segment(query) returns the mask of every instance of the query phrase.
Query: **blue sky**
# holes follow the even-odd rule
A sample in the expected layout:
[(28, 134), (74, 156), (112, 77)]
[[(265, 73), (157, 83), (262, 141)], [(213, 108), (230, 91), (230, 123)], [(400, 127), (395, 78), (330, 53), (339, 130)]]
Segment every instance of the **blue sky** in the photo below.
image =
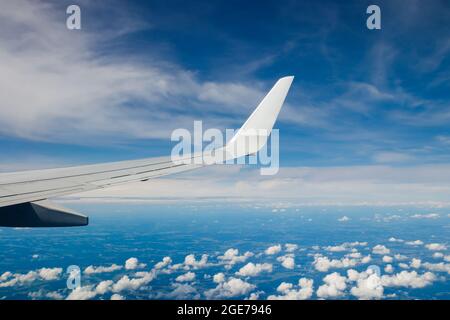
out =
[(37, 2), (23, 0), (5, 4), (0, 21), (1, 56), (0, 69), (5, 76), (1, 81), (0, 145), (4, 151), (0, 156), (0, 171), (117, 160), (169, 154), (173, 145), (170, 141), (170, 132), (178, 127), (192, 128), (193, 120), (203, 119), (206, 126), (223, 129), (239, 127), (259, 101), (279, 77), (293, 74), (296, 78), (277, 125), (281, 132), (281, 166), (295, 168), (351, 168), (357, 166), (396, 168), (414, 171), (414, 166), (432, 166), (438, 164), (447, 170), (450, 153), (449, 57), (450, 47), (449, 5), (444, 1), (378, 1), (382, 14), (382, 30), (372, 31), (365, 28), (367, 1), (347, 1), (341, 4), (330, 1), (237, 2), (231, 1), (194, 2), (172, 1), (110, 1), (108, 5), (78, 1), (82, 11), (82, 31), (70, 31), (65, 28), (65, 9), (69, 2)]

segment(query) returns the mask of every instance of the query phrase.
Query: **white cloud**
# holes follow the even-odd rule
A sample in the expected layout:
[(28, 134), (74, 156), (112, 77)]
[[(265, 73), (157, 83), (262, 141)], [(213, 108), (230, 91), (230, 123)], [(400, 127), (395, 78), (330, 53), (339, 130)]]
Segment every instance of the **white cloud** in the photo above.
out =
[(341, 259), (331, 259), (331, 260), (327, 257), (323, 256), (319, 254), (315, 254), (314, 259), (313, 265), (317, 271), (326, 272), (332, 268), (344, 268), (353, 267), (359, 264), (364, 264), (370, 262), (371, 258), (370, 256), (365, 256), (360, 259), (357, 259), (345, 257)]
[[(287, 199), (295, 205), (358, 205), (367, 206), (372, 204), (381, 205), (395, 204), (402, 205), (418, 205), (428, 203), (444, 206), (450, 205), (450, 201), (443, 201), (450, 192), (450, 165), (446, 166), (403, 168), (370, 167), (344, 168), (315, 168), (311, 167), (281, 168), (276, 177), (261, 176), (258, 169), (242, 169), (235, 166), (226, 166), (210, 167), (194, 173), (185, 173), (180, 176), (152, 180), (152, 184), (135, 183), (110, 188), (106, 190), (99, 190), (76, 195), (78, 201), (93, 202), (147, 202), (157, 200), (167, 202), (180, 200), (180, 193), (183, 199), (203, 199), (206, 195), (212, 199), (222, 199), (226, 197), (231, 197), (245, 201), (254, 201), (263, 202), (281, 198)], [(404, 195), (414, 195), (414, 201)], [(423, 172), (419, 177), (416, 172)], [(448, 188), (441, 184), (449, 184)], [(299, 197), (299, 190), (303, 191)], [(333, 199), (340, 199), (339, 203)], [(441, 181), (439, 186), (436, 181)]]
[(421, 288), (429, 285), (436, 280), (436, 276), (432, 272), (427, 272), (423, 274), (419, 274), (415, 271), (400, 271), (402, 272), (392, 275), (383, 275), (381, 278), (382, 285), (386, 287), (400, 287)]
[(368, 269), (367, 271), (359, 273), (353, 269), (347, 271), (348, 276), (351, 281), (356, 281), (356, 286), (352, 287), (350, 291), (352, 295), (362, 300), (377, 299), (381, 299), (383, 296), (384, 289), (381, 283), (381, 280), (378, 274), (374, 273), (372, 269)]
[(446, 245), (438, 243), (430, 243), (425, 245), (426, 248), (432, 251), (440, 251), (445, 250), (447, 249)]
[(393, 242), (404, 242), (404, 240), (393, 237), (392, 237), (388, 239), (390, 240), (388, 241)]
[(153, 280), (157, 276), (153, 270), (149, 272), (138, 272), (135, 274), (136, 278), (130, 278), (126, 275), (119, 279), (112, 287), (112, 291), (116, 293), (126, 290), (130, 290), (134, 291), (139, 289), (145, 286)]
[(95, 290), (98, 294), (102, 295), (111, 290), (112, 286), (114, 282), (111, 280), (104, 280), (106, 281), (102, 281), (96, 286)]
[(112, 266), (95, 266), (91, 265), (85, 268), (84, 273), (89, 275), (91, 274), (106, 273), (113, 272), (119, 270), (121, 270), (123, 267), (119, 265), (115, 264), (110, 265)]
[(408, 257), (404, 255), (400, 254), (395, 254), (394, 257), (395, 259), (400, 261), (408, 259)]
[(431, 271), (442, 272), (447, 272), (449, 275), (450, 273), (450, 263), (442, 263), (444, 262), (438, 263), (433, 263), (425, 262), (424, 264), (423, 262), (423, 267)]
[(263, 272), (272, 272), (273, 267), (272, 264), (266, 263), (259, 264), (259, 263), (255, 264), (251, 262), (249, 263), (248, 263), (244, 266), (237, 272), (236, 271), (236, 275), (247, 277), (253, 277), (258, 275)]
[(146, 267), (146, 264), (144, 263), (140, 263), (138, 259), (134, 257), (130, 257), (132, 258), (127, 259), (125, 263), (125, 269), (128, 270), (132, 270), (144, 268)]
[(298, 287), (294, 289), (294, 285), (290, 283), (283, 282), (278, 286), (277, 291), (281, 293), (280, 295), (270, 295), (267, 300), (305, 300), (311, 298), (314, 291), (313, 284), (313, 279), (301, 278), (298, 283)]
[(417, 269), (420, 268), (420, 267), (422, 263), (421, 259), (415, 258), (413, 258), (410, 264), (410, 267)]
[(69, 295), (68, 295), (66, 299), (69, 300), (87, 300), (92, 299), (97, 296), (97, 292), (93, 290), (92, 286), (81, 286), (71, 291)]
[(444, 256), (444, 254), (440, 252), (437, 252), (433, 253), (433, 258), (437, 259), (445, 257)]
[(32, 292), (28, 293), (28, 296), (32, 299), (44, 299), (42, 298), (57, 300), (63, 300), (64, 298), (62, 294), (56, 291), (53, 291), (47, 292), (42, 289), (40, 289), (40, 290), (36, 292)]
[(157, 269), (162, 269), (171, 264), (172, 263), (172, 259), (169, 257), (164, 257), (163, 260), (155, 264), (154, 268)]
[(406, 245), (417, 246), (423, 245), (424, 244), (423, 241), (419, 240), (414, 240), (416, 241), (409, 241), (405, 242)]
[(208, 261), (208, 256), (207, 254), (203, 254), (200, 259), (201, 260), (196, 260), (195, 256), (194, 254), (190, 254), (185, 257), (184, 264), (187, 269), (191, 269), (190, 268), (194, 269), (198, 269), (203, 268), (209, 266)]
[(161, 294), (157, 295), (157, 298), (164, 297), (162, 298), (177, 299), (187, 299), (191, 300), (200, 298), (200, 294), (198, 292), (196, 288), (189, 284), (183, 283), (173, 283), (172, 285), (174, 289), (173, 291), (168, 294)]
[(331, 246), (327, 246), (323, 247), (324, 250), (332, 252), (340, 252), (348, 250), (352, 250), (355, 247), (361, 246), (362, 247), (367, 246), (368, 243), (366, 242), (362, 242), (357, 241), (353, 242), (346, 242), (339, 245)]
[(270, 247), (265, 250), (265, 254), (268, 255), (274, 255), (279, 253), (280, 251), (281, 253), (281, 245), (277, 244), (279, 245), (275, 245)]
[(179, 276), (175, 279), (178, 282), (190, 282), (196, 279), (196, 274), (192, 272), (188, 272), (184, 274)]
[(243, 255), (239, 255), (239, 251), (238, 249), (230, 248), (224, 254), (224, 255), (218, 257), (219, 260), (226, 265), (227, 270), (237, 263), (241, 263), (246, 261), (249, 257), (253, 256), (253, 253), (246, 251)]
[(392, 265), (391, 264), (387, 264), (384, 269), (385, 272), (388, 273), (392, 273), (394, 270)]
[(382, 261), (385, 263), (391, 263), (393, 262), (393, 258), (390, 256), (383, 256)]
[(112, 280), (104, 280), (97, 284), (96, 286), (92, 285), (88, 285), (79, 287), (71, 291), (69, 295), (65, 298), (68, 300), (87, 300), (95, 298), (98, 295), (103, 295), (108, 292), (112, 290), (112, 287), (114, 283)]
[(110, 299), (111, 300), (125, 300), (125, 297), (119, 294), (113, 294)]
[(323, 278), (324, 284), (319, 287), (316, 293), (319, 298), (333, 298), (342, 296), (345, 293), (343, 292), (346, 288), (346, 277), (342, 276), (339, 273), (335, 272), (330, 274), (329, 274)]
[[(119, 15), (121, 22), (112, 27), (108, 25), (108, 32), (96, 27), (96, 34), (87, 29), (67, 37), (67, 30), (61, 24), (60, 7), (50, 3), (42, 5), (30, 0), (17, 0), (3, 4), (0, 14), (0, 62), (0, 73), (9, 77), (0, 79), (0, 98), (5, 107), (0, 109), (0, 133), (30, 139), (85, 143), (87, 135), (92, 140), (108, 137), (113, 141), (129, 138), (168, 138), (172, 129), (186, 126), (194, 117), (195, 111), (203, 111), (216, 123), (227, 120), (217, 118), (205, 111), (218, 107), (227, 108), (230, 114), (244, 114), (262, 98), (261, 92), (242, 83), (200, 82), (193, 73), (155, 55), (145, 62), (136, 55), (128, 54), (125, 59), (111, 52), (107, 55), (99, 54), (98, 49), (106, 45), (117, 36), (122, 36), (127, 33), (130, 25), (148, 26), (144, 19), (128, 18), (119, 10), (109, 10), (108, 15), (115, 20)], [(186, 100), (191, 108), (185, 108)], [(134, 108), (126, 107), (133, 102)]]
[(295, 256), (292, 254), (286, 254), (288, 255), (281, 256), (277, 258), (277, 261), (281, 262), (282, 266), (287, 269), (294, 269), (295, 265), (295, 259), (294, 261)]
[(373, 247), (372, 252), (374, 254), (385, 255), (390, 253), (390, 249), (383, 245), (375, 245), (377, 246)]
[(340, 218), (337, 220), (340, 222), (345, 222), (350, 220), (350, 218), (346, 216), (344, 216)]
[(420, 219), (435, 219), (440, 217), (440, 215), (436, 213), (430, 213), (428, 214), (415, 214), (411, 216), (411, 218)]
[(39, 277), (44, 280), (54, 280), (59, 279), (60, 276), (63, 270), (62, 268), (42, 268), (38, 270)]
[(216, 283), (221, 283), (225, 281), (225, 274), (221, 272), (216, 274), (213, 277), (213, 281)]
[(240, 279), (231, 277), (228, 281), (224, 281), (218, 284), (215, 288), (208, 290), (204, 293), (206, 298), (211, 299), (216, 299), (236, 297), (245, 295), (255, 288), (255, 286), (247, 282)]
[(42, 268), (35, 271), (30, 271), (25, 274), (16, 273), (14, 274), (10, 272), (4, 272), (0, 277), (0, 288), (5, 287), (12, 287), (18, 285), (22, 285), (31, 283), (38, 280), (46, 281), (50, 281), (59, 279), (62, 272), (62, 268)]
[(324, 247), (324, 250), (332, 252), (339, 252), (346, 251), (347, 249), (347, 247), (343, 245), (339, 245), (335, 246), (328, 246)]
[(287, 243), (285, 245), (285, 251), (290, 253), (293, 252), (298, 249), (298, 245), (297, 244), (293, 244)]

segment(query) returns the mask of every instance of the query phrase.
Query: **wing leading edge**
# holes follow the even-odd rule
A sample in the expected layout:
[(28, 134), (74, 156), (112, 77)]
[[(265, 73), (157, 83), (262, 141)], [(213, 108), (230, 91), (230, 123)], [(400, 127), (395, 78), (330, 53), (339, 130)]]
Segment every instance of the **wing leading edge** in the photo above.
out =
[[(144, 181), (154, 178), (195, 169), (204, 166), (205, 163), (199, 164), (192, 160), (197, 157), (212, 157), (208, 154), (196, 154), (185, 156), (179, 161), (172, 161), (171, 157), (159, 158), (152, 158), (54, 169), (38, 170), (0, 174), (0, 226), (19, 227), (47, 227), (80, 226), (88, 224), (88, 218), (69, 209), (59, 207), (46, 200), (49, 198), (103, 188), (135, 181)], [(258, 152), (266, 143), (286, 97), (294, 77), (290, 76), (279, 79), (276, 83), (232, 139), (225, 146), (213, 151), (217, 154), (219, 150), (225, 155), (219, 160), (215, 159), (206, 163), (211, 164), (237, 158)]]

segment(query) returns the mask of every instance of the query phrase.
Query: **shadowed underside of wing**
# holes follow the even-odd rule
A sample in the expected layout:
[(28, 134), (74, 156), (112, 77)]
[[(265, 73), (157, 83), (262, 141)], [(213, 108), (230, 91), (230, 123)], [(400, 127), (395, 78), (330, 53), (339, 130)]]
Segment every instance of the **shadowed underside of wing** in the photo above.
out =
[[(170, 157), (145, 159), (63, 168), (30, 171), (0, 174), (0, 226), (29, 227), (54, 227), (87, 225), (88, 221), (87, 217), (67, 209), (56, 206), (45, 199), (54, 197), (98, 189), (135, 181), (141, 181), (195, 169), (204, 165), (192, 160), (206, 154), (184, 156), (183, 159), (189, 161), (172, 161)], [(265, 145), (294, 77), (284, 77), (278, 81), (239, 130), (226, 146), (219, 149), (227, 152), (227, 159), (240, 157), (257, 152)], [(249, 138), (257, 136), (248, 143)], [(244, 148), (244, 142), (248, 142)]]

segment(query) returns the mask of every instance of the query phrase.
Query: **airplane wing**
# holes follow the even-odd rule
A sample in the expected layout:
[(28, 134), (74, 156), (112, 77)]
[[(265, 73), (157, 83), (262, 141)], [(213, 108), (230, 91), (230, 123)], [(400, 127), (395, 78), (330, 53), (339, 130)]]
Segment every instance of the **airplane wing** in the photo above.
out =
[(105, 188), (116, 185), (136, 181), (145, 181), (152, 178), (168, 175), (198, 168), (208, 164), (212, 164), (256, 153), (265, 145), (293, 80), (291, 76), (279, 79), (274, 86), (235, 135), (225, 146), (212, 152), (218, 155), (220, 150), (225, 155), (219, 160), (207, 161), (203, 162), (193, 161), (198, 157), (211, 158), (211, 152), (207, 153), (188, 155), (174, 161), (171, 157), (154, 158), (79, 166), (53, 169), (37, 170), (0, 174), (0, 226), (15, 227), (52, 227), (83, 226), (88, 224), (88, 217), (68, 209), (57, 206), (47, 199), (50, 198), (97, 189)]

